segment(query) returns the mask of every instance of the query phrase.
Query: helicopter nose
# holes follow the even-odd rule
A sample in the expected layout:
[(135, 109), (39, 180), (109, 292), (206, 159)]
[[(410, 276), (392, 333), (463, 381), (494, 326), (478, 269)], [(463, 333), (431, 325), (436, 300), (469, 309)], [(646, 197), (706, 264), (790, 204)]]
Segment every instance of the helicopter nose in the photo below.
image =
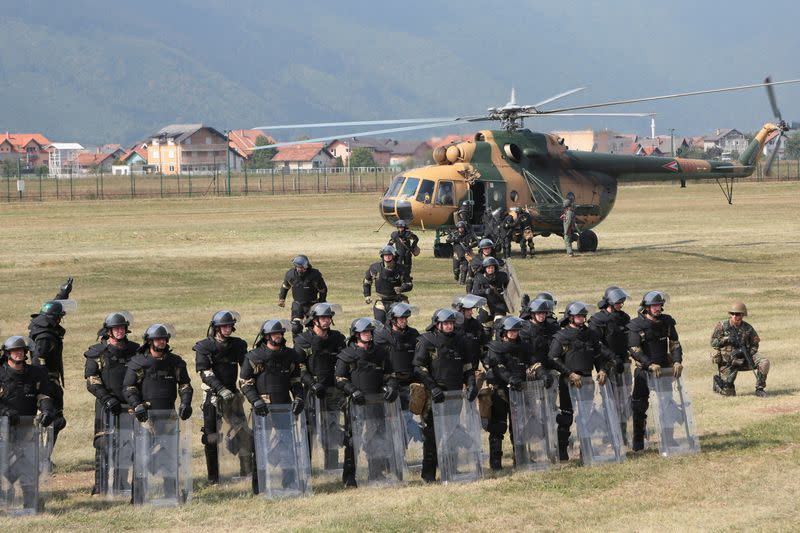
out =
[(406, 200), (382, 199), (380, 207), (382, 216), (388, 223), (393, 223), (400, 219), (412, 221), (413, 215), (410, 202)]

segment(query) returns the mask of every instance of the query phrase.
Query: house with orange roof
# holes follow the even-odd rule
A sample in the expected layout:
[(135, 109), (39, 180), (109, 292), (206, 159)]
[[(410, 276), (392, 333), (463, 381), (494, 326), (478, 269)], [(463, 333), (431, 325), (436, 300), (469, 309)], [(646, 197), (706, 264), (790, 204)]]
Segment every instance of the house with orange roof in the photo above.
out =
[(334, 158), (331, 153), (327, 150), (325, 144), (321, 143), (306, 143), (282, 146), (277, 148), (278, 152), (271, 160), (274, 164), (274, 168), (278, 169), (282, 168), (286, 171), (319, 168), (332, 166)]
[(175, 175), (180, 173), (203, 172), (223, 172), (230, 165), (231, 170), (240, 170), (244, 158), (231, 148), (226, 135), (212, 127), (201, 124), (171, 124), (152, 135), (147, 145), (147, 156), (148, 166), (156, 172), (160, 172), (166, 175)]
[(137, 144), (125, 151), (116, 164), (112, 165), (112, 174), (117, 175), (127, 175), (147, 172), (147, 144)]
[(49, 155), (48, 148), (50, 141), (40, 133), (14, 133), (6, 132), (0, 135), (0, 160), (12, 160), (15, 165), (18, 160), (22, 171), (32, 171), (35, 167), (47, 166)]
[(266, 134), (263, 130), (243, 129), (231, 130), (228, 134), (230, 148), (236, 152), (241, 157), (246, 160), (251, 158), (259, 137), (264, 137), (267, 143), (271, 144), (276, 142), (274, 138)]
[(80, 170), (82, 174), (111, 173), (113, 163), (115, 159), (114, 154), (100, 152), (99, 150), (95, 152), (83, 152), (78, 154), (77, 159)]

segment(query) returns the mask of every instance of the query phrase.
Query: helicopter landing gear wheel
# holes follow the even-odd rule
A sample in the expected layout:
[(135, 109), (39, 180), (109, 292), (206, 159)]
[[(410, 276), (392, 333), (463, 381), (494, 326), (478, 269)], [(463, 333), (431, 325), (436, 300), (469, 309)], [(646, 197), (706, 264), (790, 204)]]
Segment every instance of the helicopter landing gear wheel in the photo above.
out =
[(594, 252), (597, 250), (598, 242), (598, 238), (596, 234), (591, 230), (585, 230), (579, 234), (577, 241), (578, 241), (578, 252)]

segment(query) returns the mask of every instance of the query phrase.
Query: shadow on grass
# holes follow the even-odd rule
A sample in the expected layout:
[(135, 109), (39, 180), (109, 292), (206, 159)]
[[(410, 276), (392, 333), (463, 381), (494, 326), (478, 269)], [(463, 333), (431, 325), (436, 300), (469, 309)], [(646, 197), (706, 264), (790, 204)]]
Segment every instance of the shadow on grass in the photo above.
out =
[(779, 446), (794, 443), (800, 440), (800, 414), (794, 414), (779, 417), (750, 425), (741, 430), (728, 433), (713, 433), (701, 436), (701, 450), (706, 451), (736, 451), (753, 450)]

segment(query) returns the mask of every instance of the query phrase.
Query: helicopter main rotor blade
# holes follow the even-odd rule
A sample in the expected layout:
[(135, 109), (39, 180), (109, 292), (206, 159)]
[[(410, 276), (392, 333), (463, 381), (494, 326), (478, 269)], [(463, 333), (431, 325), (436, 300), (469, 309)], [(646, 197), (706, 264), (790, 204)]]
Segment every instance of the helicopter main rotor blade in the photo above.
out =
[[(766, 85), (767, 94), (773, 111), (774, 116), (780, 121), (782, 120), (780, 111), (779, 111), (774, 93), (774, 88), (770, 85)], [(771, 77), (768, 76), (764, 81), (765, 85), (771, 82)]]
[(534, 104), (531, 106), (521, 106), (525, 109), (532, 108), (537, 108), (562, 98), (580, 91), (585, 90), (585, 87), (580, 87), (571, 90), (560, 93), (549, 98)]
[(283, 129), (316, 128), (354, 126), (363, 126), (385, 124), (411, 124), (431, 122), (441, 122), (458, 119), (458, 117), (432, 117), (428, 118), (400, 119), (378, 120), (362, 121), (340, 122), (316, 123), (280, 125), (266, 126), (259, 126), (252, 129), (270, 130)]
[(770, 154), (767, 160), (765, 170), (764, 172), (766, 176), (771, 176), (771, 170), (773, 162), (780, 149), (783, 136), (783, 132), (781, 132), (778, 137), (775, 143), (775, 147)]
[(542, 111), (541, 114), (551, 114), (577, 110), (596, 108), (634, 103), (678, 98), (695, 95), (708, 94), (737, 91), (761, 87), (769, 87), (777, 85), (800, 83), (800, 79), (736, 86), (716, 89), (703, 90), (670, 94), (666, 95), (611, 101), (602, 103), (576, 106), (568, 107), (546, 111)]
[(490, 120), (488, 117), (465, 117), (462, 119), (456, 120), (452, 120), (444, 122), (385, 129), (335, 135), (304, 140), (283, 142), (262, 146), (255, 147), (254, 150), (258, 150), (293, 145), (329, 141), (340, 139), (345, 139), (351, 137), (360, 137), (419, 130), (424, 129), (448, 126), (470, 122), (476, 122)]
[(603, 116), (610, 117), (647, 117), (656, 115), (656, 113), (593, 113), (589, 112), (583, 113), (552, 113), (539, 112), (535, 113), (522, 113), (518, 116), (525, 118), (534, 117), (557, 117), (561, 116), (576, 117), (599, 117)]

